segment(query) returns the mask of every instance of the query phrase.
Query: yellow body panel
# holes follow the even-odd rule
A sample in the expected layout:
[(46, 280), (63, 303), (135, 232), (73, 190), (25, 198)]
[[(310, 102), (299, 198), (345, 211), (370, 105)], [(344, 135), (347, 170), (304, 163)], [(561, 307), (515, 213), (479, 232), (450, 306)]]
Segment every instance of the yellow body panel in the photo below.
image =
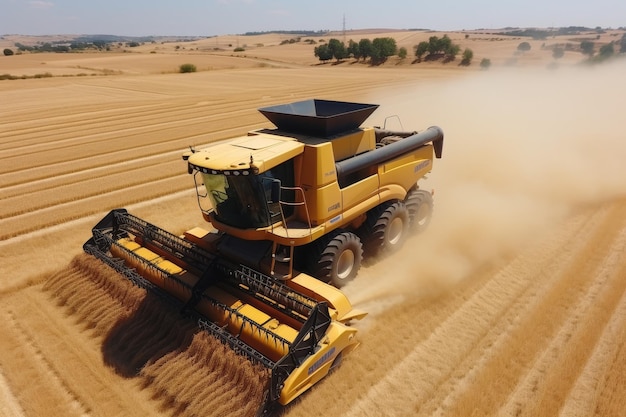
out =
[(380, 178), (380, 186), (383, 187), (395, 184), (400, 186), (406, 190), (410, 189), (416, 182), (430, 171), (432, 167), (433, 151), (432, 145), (425, 145), (408, 154), (392, 160), (380, 165), (378, 169), (378, 173)]
[(337, 181), (337, 177), (335, 167), (335, 159), (333, 151), (333, 147), (331, 142), (323, 142), (320, 144), (307, 144), (303, 153), (303, 164), (301, 170), (301, 185), (306, 189), (314, 189), (328, 185)]
[(303, 152), (304, 144), (299, 142), (292, 138), (254, 133), (250, 135), (233, 139), (201, 150), (190, 155), (188, 159), (189, 163), (199, 168), (221, 171), (234, 171), (254, 168), (262, 172), (283, 162), (292, 159)]
[(366, 128), (330, 141), (333, 147), (334, 159), (337, 162), (374, 149), (376, 144), (374, 129), (372, 128)]
[(285, 381), (280, 396), (279, 401), (281, 404), (286, 405), (327, 375), (332, 365), (337, 357), (352, 350), (358, 346), (355, 336), (358, 330), (349, 327), (339, 322), (333, 321), (329, 327), (319, 350), (309, 357), (297, 368), (293, 371)]

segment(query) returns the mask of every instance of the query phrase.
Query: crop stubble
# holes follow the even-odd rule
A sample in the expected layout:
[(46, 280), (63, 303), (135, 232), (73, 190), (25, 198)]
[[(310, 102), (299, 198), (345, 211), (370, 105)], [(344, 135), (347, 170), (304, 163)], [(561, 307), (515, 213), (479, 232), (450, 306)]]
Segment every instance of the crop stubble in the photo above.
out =
[[(181, 91), (169, 87), (157, 76), (149, 81), (163, 89), (161, 94), (147, 93), (130, 78), (113, 88), (108, 81), (93, 80), (71, 88), (83, 94), (68, 105), (62, 99), (63, 87), (50, 91), (52, 107), (38, 118), (30, 98), (42, 91), (24, 91), (25, 96), (8, 110), (0, 126), (1, 191), (0, 225), (6, 270), (18, 284), (2, 285), (2, 332), (0, 370), (23, 415), (223, 415), (237, 412), (247, 403), (252, 411), (264, 384), (263, 371), (248, 368), (247, 362), (235, 372), (224, 369), (235, 357), (139, 290), (118, 279), (85, 255), (79, 255), (65, 267), (53, 253), (66, 260), (81, 248), (57, 248), (56, 243), (77, 240), (69, 235), (92, 224), (63, 227), (65, 222), (136, 202), (165, 198), (163, 205), (144, 207), (143, 216), (154, 222), (161, 216), (175, 229), (197, 223), (192, 190), (184, 202), (167, 201), (168, 196), (192, 186), (179, 155), (186, 146), (204, 144), (265, 123), (253, 108), (312, 96), (365, 101), (364, 81), (378, 88), (409, 82), (405, 71), (393, 82), (360, 73), (343, 73), (338, 78), (300, 70), (269, 77), (264, 70), (233, 78), (238, 84), (250, 83), (250, 92), (222, 86), (210, 91), (209, 79), (199, 93), (180, 79)], [(288, 416), (320, 415), (617, 415), (624, 408), (625, 340), (626, 331), (625, 260), (626, 201), (609, 194), (604, 205), (585, 207), (527, 250), (514, 245), (490, 258), (470, 258), (460, 280), (441, 284), (428, 283), (413, 266), (397, 270), (409, 251), (424, 249), (432, 235), (410, 240), (408, 250), (365, 269), (357, 282), (346, 291), (374, 313), (361, 326), (362, 347), (346, 358), (342, 367), (286, 411)], [(387, 288), (380, 281), (385, 274), (413, 297), (388, 297), (403, 289)], [(42, 239), (28, 238), (31, 233), (57, 225), (61, 228)], [(39, 253), (50, 265), (35, 267)], [(51, 267), (59, 272), (31, 277)], [(226, 385), (213, 378), (228, 373)], [(420, 105), (412, 111), (434, 112)], [(34, 389), (33, 380), (47, 381)], [(453, 128), (452, 139), (462, 136)], [(258, 87), (261, 76), (267, 86)], [(375, 306), (389, 301), (383, 310)], [(295, 85), (299, 96), (291, 95)]]

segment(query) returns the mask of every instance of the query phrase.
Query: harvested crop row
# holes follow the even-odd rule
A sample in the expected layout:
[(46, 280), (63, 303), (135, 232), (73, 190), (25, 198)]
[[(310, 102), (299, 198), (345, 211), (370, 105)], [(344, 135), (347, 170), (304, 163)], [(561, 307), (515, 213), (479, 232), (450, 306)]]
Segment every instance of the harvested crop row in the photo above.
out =
[(92, 214), (104, 212), (121, 206), (152, 199), (189, 189), (188, 179), (182, 176), (175, 176), (152, 182), (148, 185), (142, 184), (138, 186), (112, 191), (108, 193), (82, 199), (35, 211), (30, 211), (20, 215), (0, 220), (0, 240), (8, 239), (23, 234), (56, 225)]

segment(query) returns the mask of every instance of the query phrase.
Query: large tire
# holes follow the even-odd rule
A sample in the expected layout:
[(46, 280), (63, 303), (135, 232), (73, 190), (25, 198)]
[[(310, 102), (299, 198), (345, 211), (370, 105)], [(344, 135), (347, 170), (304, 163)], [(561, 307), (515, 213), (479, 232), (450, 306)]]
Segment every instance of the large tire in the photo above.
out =
[(364, 239), (366, 247), (366, 251), (368, 255), (375, 255), (382, 252), (390, 253), (399, 249), (404, 243), (408, 234), (409, 220), (409, 213), (404, 201), (396, 201), (384, 203), (368, 212), (366, 221), (362, 227), (362, 235)]
[(315, 242), (312, 247), (313, 251), (309, 252), (309, 265), (308, 270), (310, 274), (324, 282), (332, 284), (338, 288), (342, 287), (355, 278), (361, 266), (363, 254), (362, 244), (358, 236), (351, 232), (341, 230), (337, 230)]
[(427, 228), (431, 220), (433, 209), (433, 201), (432, 194), (424, 190), (417, 189), (413, 189), (409, 191), (405, 200), (405, 204), (408, 210), (409, 216), (409, 227), (412, 232), (421, 233)]

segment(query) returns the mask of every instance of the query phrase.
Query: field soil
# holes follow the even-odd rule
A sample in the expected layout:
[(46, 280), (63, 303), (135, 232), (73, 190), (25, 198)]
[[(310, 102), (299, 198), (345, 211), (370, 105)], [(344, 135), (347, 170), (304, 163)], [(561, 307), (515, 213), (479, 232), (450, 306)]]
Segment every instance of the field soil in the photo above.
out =
[[(175, 311), (81, 252), (92, 226), (111, 209), (121, 207), (176, 234), (204, 224), (182, 152), (270, 125), (256, 108), (313, 98), (380, 104), (366, 124), (418, 131), (437, 124), (445, 131), (444, 152), (421, 187), (435, 191), (435, 214), (426, 232), (410, 237), (401, 251), (378, 259), (367, 259), (358, 278), (344, 289), (354, 305), (370, 314), (355, 325), (361, 344), (333, 374), (280, 412), (285, 416), (333, 415), (338, 416), (621, 416), (626, 406), (626, 144), (623, 131), (624, 60), (582, 66), (583, 55), (569, 50), (556, 66), (550, 51), (535, 40), (529, 54), (515, 53), (521, 40), (480, 32), (450, 33), (451, 38), (476, 52), (472, 66), (393, 60), (377, 68), (361, 63), (320, 64), (312, 55), (313, 44), (283, 44), (284, 34), (199, 40), (195, 43), (144, 45), (127, 52), (72, 54), (25, 54), (0, 58), (0, 73), (30, 76), (47, 71), (52, 76), (0, 81), (0, 404), (0, 417), (69, 416), (250, 416), (262, 401), (268, 374), (224, 348)], [(392, 36), (409, 49), (433, 33), (404, 31), (354, 34), (359, 37)], [(182, 63), (195, 63), (200, 71), (189, 74), (176, 73)], [(489, 57), (494, 64), (487, 72), (478, 68), (477, 61)], [(246, 43), (246, 53), (231, 53), (229, 46)], [(573, 41), (553, 37), (544, 44)], [(5, 36), (0, 47), (16, 41)]]

